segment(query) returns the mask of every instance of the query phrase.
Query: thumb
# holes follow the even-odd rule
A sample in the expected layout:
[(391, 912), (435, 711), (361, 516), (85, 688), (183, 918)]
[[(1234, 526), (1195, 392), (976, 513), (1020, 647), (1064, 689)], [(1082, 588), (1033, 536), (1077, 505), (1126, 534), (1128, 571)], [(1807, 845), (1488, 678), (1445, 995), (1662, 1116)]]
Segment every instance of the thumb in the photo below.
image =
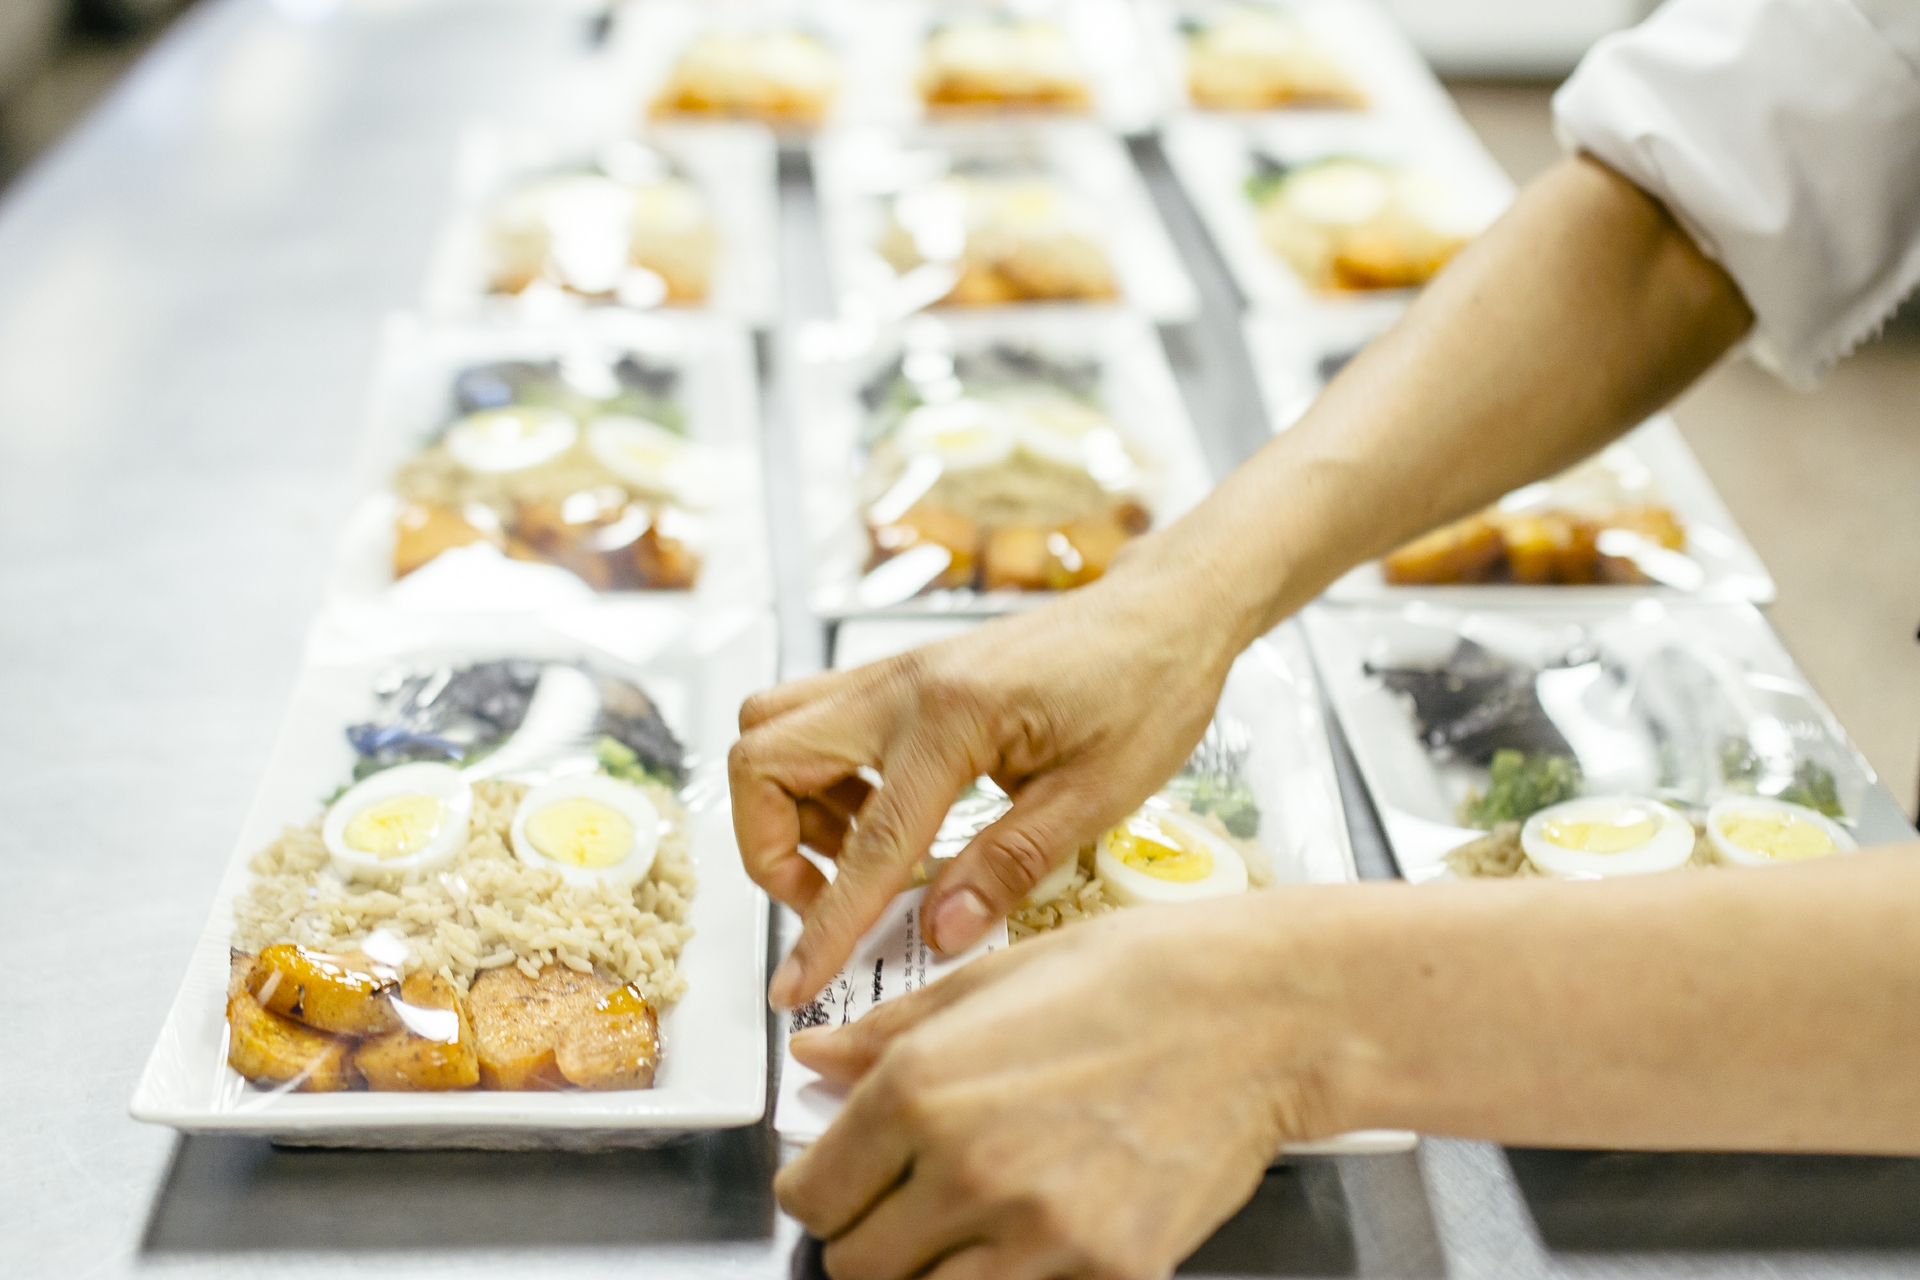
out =
[(1091, 785), (1078, 770), (1064, 769), (1044, 774), (1021, 789), (1008, 812), (981, 832), (941, 870), (927, 896), (926, 915), (929, 940), (944, 954), (954, 955), (977, 943), (992, 923), (1007, 916), (1040, 881), (1131, 808), (1109, 814), (1115, 803), (1111, 788)]

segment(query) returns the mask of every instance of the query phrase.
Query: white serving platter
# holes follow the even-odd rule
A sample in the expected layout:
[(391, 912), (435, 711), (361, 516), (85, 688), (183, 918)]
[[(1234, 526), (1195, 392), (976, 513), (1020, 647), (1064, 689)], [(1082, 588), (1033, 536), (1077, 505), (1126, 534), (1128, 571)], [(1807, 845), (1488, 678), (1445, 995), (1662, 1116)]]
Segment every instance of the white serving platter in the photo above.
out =
[(715, 312), (753, 326), (770, 326), (777, 317), (779, 295), (776, 150), (771, 132), (749, 123), (659, 124), (638, 132), (571, 135), (555, 129), (475, 127), (463, 135), (455, 168), (453, 207), (432, 257), (421, 305), (426, 314), (445, 319), (484, 318), (517, 323), (547, 323), (605, 305), (557, 292), (501, 295), (489, 293), (487, 243), (489, 220), (506, 197), (541, 177), (590, 164), (602, 148), (628, 135), (668, 156), (703, 197), (720, 243), (705, 302), (685, 309)]
[[(361, 493), (337, 538), (327, 580), (327, 606), (333, 610), (442, 613), (500, 613), (565, 608), (591, 601), (642, 598), (698, 609), (759, 609), (771, 605), (772, 584), (761, 477), (757, 382), (753, 352), (745, 330), (729, 319), (692, 313), (645, 314), (605, 308), (553, 324), (516, 327), (484, 322), (434, 323), (412, 316), (395, 316), (387, 323), (355, 469)], [(455, 417), (452, 386), (461, 370), (493, 361), (563, 359), (629, 352), (679, 368), (688, 438), (708, 453), (714, 473), (724, 477), (711, 508), (698, 514), (702, 571), (692, 591), (614, 592), (598, 595), (575, 575), (556, 566), (515, 562), (487, 547), (462, 548), (442, 556), (397, 583), (393, 577), (394, 519), (400, 503), (388, 485), (398, 465)]]
[[(1671, 507), (1687, 529), (1686, 558), (1691, 561), (1698, 579), (1667, 585), (1620, 584), (1587, 586), (1495, 584), (1396, 586), (1385, 582), (1377, 561), (1355, 567), (1327, 589), (1327, 599), (1344, 602), (1388, 601), (1423, 597), (1467, 606), (1501, 601), (1525, 606), (1545, 593), (1617, 600), (1628, 594), (1676, 594), (1766, 604), (1776, 599), (1776, 585), (1669, 414), (1658, 413), (1609, 447), (1623, 469), (1651, 476), (1658, 500)], [(1271, 428), (1278, 434), (1297, 422), (1321, 391), (1331, 366), (1355, 353), (1392, 324), (1398, 310), (1378, 305), (1341, 312), (1251, 313), (1242, 326)]]
[[(1258, 840), (1272, 862), (1275, 884), (1343, 884), (1358, 879), (1320, 703), (1319, 686), (1299, 624), (1289, 621), (1254, 643), (1234, 662), (1217, 710), (1246, 729), (1250, 748), (1240, 775), (1249, 782), (1262, 816)], [(843, 670), (969, 631), (979, 621), (889, 618), (852, 620), (839, 625), (834, 639), (833, 668)], [(1401, 1131), (1375, 1130), (1345, 1134), (1317, 1143), (1289, 1145), (1285, 1155), (1350, 1154), (1403, 1151), (1415, 1145), (1415, 1135)], [(801, 1142), (815, 1136), (816, 1109), (795, 1106), (797, 1131), (781, 1136)], [(780, 927), (791, 943), (794, 920), (783, 910)], [(788, 1029), (783, 1023), (780, 1033), (782, 1066), (791, 1064), (784, 1050)], [(957, 853), (959, 841), (947, 841), (945, 832), (941, 840)]]
[[(1454, 877), (1443, 860), (1450, 850), (1484, 833), (1459, 825), (1455, 811), (1466, 789), (1484, 775), (1466, 766), (1435, 761), (1419, 740), (1409, 703), (1367, 672), (1368, 665), (1440, 663), (1463, 637), (1520, 662), (1545, 663), (1579, 642), (1592, 643), (1631, 674), (1663, 652), (1683, 653), (1713, 673), (1700, 698), (1729, 708), (1752, 741), (1790, 744), (1797, 759), (1812, 755), (1833, 772), (1848, 825), (1862, 842), (1909, 838), (1912, 832), (1877, 787), (1874, 773), (1752, 605), (1643, 597), (1618, 602), (1537, 598), (1526, 607), (1453, 608), (1422, 600), (1391, 604), (1315, 605), (1303, 617), (1314, 657), (1402, 875), (1414, 883)], [(1645, 793), (1647, 786), (1627, 784), (1603, 789)]]
[(1163, 145), (1169, 164), (1207, 228), (1239, 291), (1251, 307), (1287, 313), (1348, 311), (1406, 304), (1415, 290), (1382, 290), (1336, 294), (1316, 292), (1262, 242), (1245, 184), (1254, 173), (1255, 150), (1297, 162), (1348, 154), (1400, 165), (1445, 184), (1470, 222), (1489, 225), (1512, 200), (1513, 184), (1447, 103), (1428, 115), (1415, 117), (1329, 112), (1273, 113), (1236, 120), (1187, 115), (1172, 119), (1163, 132)]
[(1178, 517), (1211, 491), (1213, 479), (1156, 332), (1142, 317), (1103, 309), (1035, 307), (977, 315), (949, 312), (919, 315), (901, 325), (881, 326), (855, 321), (821, 321), (800, 327), (789, 342), (790, 403), (803, 487), (804, 519), (810, 557), (809, 606), (826, 619), (878, 614), (987, 616), (1028, 608), (1054, 597), (1050, 592), (941, 590), (890, 603), (862, 592), (870, 546), (858, 493), (860, 475), (857, 445), (866, 415), (859, 388), (898, 356), (909, 335), (938, 335), (962, 349), (999, 342), (1032, 346), (1056, 354), (1097, 359), (1101, 368), (1101, 398), (1117, 432), (1147, 460), (1144, 500), (1159, 527)]
[(923, 284), (917, 273), (899, 274), (878, 250), (894, 195), (932, 182), (966, 161), (1018, 162), (1056, 182), (1064, 196), (1098, 218), (1094, 231), (1113, 269), (1122, 296), (1115, 301), (1165, 324), (1190, 321), (1199, 309), (1198, 294), (1129, 155), (1113, 134), (1084, 120), (928, 126), (906, 130), (875, 128), (838, 130), (824, 135), (813, 146), (815, 187), (821, 208), (841, 316), (887, 322), (936, 303), (951, 284), (950, 277)]
[[(773, 680), (774, 632), (765, 614), (713, 616), (651, 636), (618, 624), (619, 605), (602, 605), (601, 634), (626, 633), (637, 663), (576, 638), (571, 621), (517, 618), (446, 622), (433, 643), (424, 627), (409, 635), (420, 647), (399, 651), (374, 632), (357, 638), (328, 633), (300, 674), (265, 775), (239, 836), (182, 985), (131, 1101), (134, 1118), (191, 1132), (243, 1133), (291, 1144), (340, 1146), (533, 1148), (648, 1145), (678, 1133), (751, 1124), (763, 1116), (766, 1095), (765, 982), (768, 900), (745, 876), (733, 836), (724, 765), (742, 699)], [(679, 962), (689, 990), (661, 1021), (663, 1053), (655, 1088), (620, 1092), (520, 1093), (276, 1093), (254, 1090), (226, 1065), (227, 1033), (224, 1011), (233, 902), (250, 881), (249, 859), (288, 826), (308, 823), (322, 808), (322, 798), (349, 775), (354, 757), (342, 730), (373, 709), (372, 681), (379, 672), (408, 661), (507, 657), (588, 658), (645, 688), (688, 749), (692, 777), (682, 793), (690, 812), (698, 886), (690, 916), (695, 932)]]

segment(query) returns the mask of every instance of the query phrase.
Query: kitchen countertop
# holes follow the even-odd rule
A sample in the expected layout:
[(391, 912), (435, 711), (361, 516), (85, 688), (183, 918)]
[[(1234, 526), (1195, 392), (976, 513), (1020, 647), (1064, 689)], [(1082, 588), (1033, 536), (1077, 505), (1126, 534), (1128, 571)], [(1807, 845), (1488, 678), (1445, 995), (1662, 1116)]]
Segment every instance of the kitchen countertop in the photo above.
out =
[[(606, 1155), (285, 1151), (244, 1139), (188, 1138), (129, 1120), (126, 1103), (174, 992), (273, 737), (340, 520), (381, 317), (417, 296), (463, 122), (522, 109), (536, 69), (583, 53), (589, 22), (564, 7), (506, 0), (209, 0), (183, 21), (85, 127), (0, 198), (0, 803), (0, 853), (16, 918), (0, 945), (11, 980), (0, 991), (9, 1052), (0, 1058), (0, 1270), (10, 1276), (306, 1276), (372, 1268), (393, 1275), (735, 1277), (806, 1275), (812, 1258), (767, 1190), (780, 1154), (764, 1126), (660, 1150)], [(1303, 1160), (1274, 1174), (1186, 1268), (1201, 1275), (1875, 1276), (1920, 1268), (1920, 1160), (1524, 1152), (1432, 1139), (1410, 1155)], [(1205, 319), (1164, 336), (1217, 470), (1266, 438), (1223, 274), (1150, 143), (1135, 149), (1211, 306)], [(825, 293), (804, 164), (783, 169), (790, 315), (817, 311)], [(801, 610), (797, 565), (782, 562), (782, 635), (790, 674), (819, 665), (823, 633)], [(1356, 846), (1369, 875), (1389, 872), (1376, 825), (1348, 767), (1345, 781)], [(769, 424), (769, 475), (788, 473), (792, 455), (777, 415)], [(790, 495), (775, 492), (771, 517), (793, 528)]]

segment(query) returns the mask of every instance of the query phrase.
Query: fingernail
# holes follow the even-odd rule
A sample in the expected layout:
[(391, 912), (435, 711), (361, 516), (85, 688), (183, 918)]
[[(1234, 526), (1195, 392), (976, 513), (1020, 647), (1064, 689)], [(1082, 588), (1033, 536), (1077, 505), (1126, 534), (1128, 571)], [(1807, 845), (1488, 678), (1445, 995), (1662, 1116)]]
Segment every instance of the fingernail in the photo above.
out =
[(798, 988), (801, 980), (801, 967), (795, 956), (789, 955), (776, 970), (768, 990), (768, 1000), (770, 1005), (777, 1009), (784, 1010), (790, 1009), (798, 1002), (799, 996)]
[(965, 950), (980, 938), (991, 921), (991, 915), (984, 901), (974, 890), (962, 888), (949, 895), (936, 906), (932, 920), (932, 940), (936, 948), (944, 954), (953, 955)]

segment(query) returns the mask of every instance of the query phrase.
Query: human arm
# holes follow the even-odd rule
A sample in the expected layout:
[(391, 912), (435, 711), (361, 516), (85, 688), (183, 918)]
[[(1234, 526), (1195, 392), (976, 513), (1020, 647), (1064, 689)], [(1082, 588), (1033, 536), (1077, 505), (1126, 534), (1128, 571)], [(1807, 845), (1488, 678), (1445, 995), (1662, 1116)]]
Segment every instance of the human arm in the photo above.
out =
[[(909, 876), (960, 788), (987, 773), (1014, 795), (1014, 808), (940, 871), (927, 905), (933, 940), (949, 952), (966, 947), (1059, 860), (1128, 812), (1175, 770), (1204, 729), (1234, 655), (1351, 566), (1593, 452), (1678, 392), (1738, 339), (1751, 320), (1737, 290), (1656, 202), (1600, 164), (1572, 158), (1528, 188), (1508, 213), (1442, 273), (1400, 323), (1352, 362), (1301, 421), (1270, 443), (1185, 518), (1141, 541), (1105, 578), (1047, 607), (887, 662), (784, 686), (747, 703), (731, 765), (736, 829), (750, 875), (806, 918), (802, 935), (769, 994), (788, 1005), (818, 990)], [(802, 842), (839, 862), (832, 887), (796, 850)], [(870, 795), (860, 770), (876, 770), (887, 785)]]
[(840, 1124), (778, 1176), (781, 1204), (824, 1240), (834, 1280), (929, 1277), (1162, 1277), (1248, 1197), (1279, 1145), (1359, 1128), (1406, 1128), (1531, 1146), (1919, 1153), (1920, 930), (1909, 905), (1920, 892), (1920, 844), (1788, 867), (1685, 872), (1584, 884), (1553, 881), (1287, 888), (1191, 907), (1134, 911), (1074, 926), (989, 957), (838, 1032), (796, 1035), (793, 1053), (827, 1077), (855, 1086)]

